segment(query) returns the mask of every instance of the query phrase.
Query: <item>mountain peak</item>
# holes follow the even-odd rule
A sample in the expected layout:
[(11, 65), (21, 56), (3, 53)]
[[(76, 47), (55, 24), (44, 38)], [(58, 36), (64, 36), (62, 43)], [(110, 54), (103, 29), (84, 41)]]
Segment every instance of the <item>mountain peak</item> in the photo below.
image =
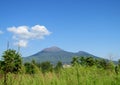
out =
[(51, 46), (53, 47), (46, 48), (39, 52), (35, 54), (28, 57), (24, 58), (24, 61), (27, 62), (32, 61), (33, 58), (34, 60), (35, 58), (36, 62), (41, 63), (42, 62), (49, 61), (53, 64), (57, 64), (58, 61), (60, 61), (65, 64), (68, 63), (66, 64), (70, 64), (72, 60), (73, 57), (76, 56), (92, 56), (96, 58), (99, 58), (97, 57), (92, 55), (86, 52), (82, 51), (76, 52), (78, 53), (68, 52), (66, 51), (61, 49), (61, 48), (55, 46)]
[(53, 47), (46, 48), (43, 50), (41, 51), (44, 52), (53, 52), (64, 51), (62, 49), (56, 46), (51, 46)]

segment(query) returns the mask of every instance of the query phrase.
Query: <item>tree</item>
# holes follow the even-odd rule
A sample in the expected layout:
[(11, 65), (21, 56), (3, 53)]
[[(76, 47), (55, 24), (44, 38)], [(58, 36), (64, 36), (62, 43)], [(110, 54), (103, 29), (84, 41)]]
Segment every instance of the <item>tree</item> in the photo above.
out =
[(25, 72), (29, 74), (34, 74), (35, 72), (35, 70), (34, 65), (28, 62), (27, 62), (24, 64), (25, 68)]
[(57, 65), (55, 67), (55, 71), (58, 72), (63, 68), (62, 62), (60, 61), (58, 61)]
[(108, 69), (107, 68), (107, 61), (104, 59), (98, 59), (97, 67), (100, 68)]
[(115, 67), (115, 72), (118, 76), (119, 70), (119, 66), (117, 64)]
[(42, 62), (40, 66), (43, 73), (48, 72), (53, 70), (53, 68), (52, 64), (48, 61), (44, 62)]
[(34, 74), (39, 72), (39, 67), (38, 69), (37, 64), (34, 59), (33, 61), (32, 59), (31, 63), (28, 62), (24, 63), (25, 68), (25, 72), (29, 74)]
[(36, 65), (36, 62), (33, 58), (31, 62), (31, 63)]
[(110, 71), (114, 70), (115, 67), (114, 63), (110, 60), (107, 64), (107, 69), (112, 70)]
[(79, 60), (80, 60), (80, 64), (82, 65), (86, 65), (86, 57), (82, 56), (81, 56)]
[(73, 57), (71, 63), (73, 66), (77, 64), (79, 64), (79, 57)]
[(84, 60), (86, 60), (86, 65), (89, 66), (93, 66), (95, 63), (95, 59), (92, 57), (88, 57)]
[(2, 56), (3, 59), (1, 65), (1, 69), (3, 70), (4, 74), (4, 85), (7, 85), (6, 81), (7, 83), (7, 73), (10, 73), (8, 72), (13, 73), (17, 73), (21, 71), (22, 65), (22, 61), (21, 56), (18, 51), (17, 53), (16, 50), (9, 49), (5, 51), (4, 52)]
[(5, 51), (2, 56), (3, 60), (4, 67), (3, 65), (2, 67), (4, 68), (2, 68), (4, 72), (9, 73), (7, 72), (13, 73), (17, 73), (21, 71), (22, 66), (22, 62), (21, 55), (17, 52), (16, 51), (16, 50), (9, 49)]

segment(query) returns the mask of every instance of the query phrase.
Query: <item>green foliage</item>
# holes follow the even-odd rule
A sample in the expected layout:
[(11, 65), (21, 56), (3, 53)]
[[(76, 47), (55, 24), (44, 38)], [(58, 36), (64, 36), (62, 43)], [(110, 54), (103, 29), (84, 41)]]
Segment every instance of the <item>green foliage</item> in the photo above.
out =
[(118, 61), (118, 65), (120, 68), (120, 58)]
[(119, 72), (119, 66), (117, 64), (115, 67), (115, 72), (118, 76)]
[[(99, 68), (97, 68), (93, 66), (91, 67), (78, 66), (76, 67), (65, 68), (60, 71), (61, 72), (57, 74), (53, 72), (49, 72), (45, 74), (42, 73), (34, 74), (34, 76), (27, 74), (18, 74), (20, 75), (12, 74), (8, 74), (8, 82), (7, 80), (8, 85), (120, 85), (120, 74), (116, 75), (115, 72), (114, 72), (107, 70)], [(0, 81), (1, 79), (0, 85), (3, 85), (3, 80), (1, 77)], [(76, 69), (77, 67), (77, 71)]]
[(84, 65), (86, 65), (86, 57), (82, 56), (81, 56), (79, 60), (80, 60), (80, 64), (83, 66)]
[(9, 73), (7, 72), (13, 73), (17, 73), (21, 71), (22, 63), (21, 55), (17, 52), (16, 51), (16, 50), (9, 49), (5, 51), (2, 56), (3, 60), (2, 62), (1, 60), (1, 65), (0, 63), (1, 66), (1, 68), (4, 72)]
[(41, 63), (40, 66), (43, 73), (51, 71), (49, 72), (52, 72), (53, 68), (52, 64), (48, 61)]
[(9, 49), (5, 51), (4, 52), (2, 56), (3, 60), (0, 62), (0, 66), (1, 68), (0, 69), (3, 71), (4, 75), (4, 85), (7, 85), (7, 79), (8, 81), (7, 76), (7, 74), (10, 73), (17, 73), (21, 72), (22, 64), (21, 56), (18, 51), (17, 53), (16, 50)]
[(95, 65), (95, 59), (92, 57), (88, 57), (84, 60), (86, 60), (86, 64), (87, 66), (91, 66)]
[(57, 65), (55, 67), (55, 71), (58, 72), (63, 68), (63, 66), (62, 62), (58, 61)]
[(113, 62), (111, 61), (110, 60), (107, 64), (107, 69), (112, 70), (110, 71), (114, 70), (115, 66)]
[(0, 61), (0, 72), (3, 73), (3, 71), (5, 67), (4, 68), (5, 64), (4, 61)]
[(107, 61), (104, 59), (100, 59), (98, 60), (97, 61), (97, 67), (100, 68), (107, 69)]
[(35, 62), (30, 62), (32, 63), (26, 62), (24, 65), (25, 69), (25, 73), (30, 74), (34, 74), (39, 72), (39, 68), (35, 65)]
[[(86, 57), (80, 56), (82, 57), (73, 57), (71, 64), (74, 66), (77, 65), (88, 66), (92, 67), (90, 66), (96, 66), (96, 67), (110, 70), (114, 70), (115, 67), (113, 62), (111, 61), (110, 61), (103, 59), (96, 59), (92, 57)], [(118, 64), (119, 66), (119, 63)]]
[(74, 66), (75, 65), (80, 64), (84, 66), (92, 66), (96, 64), (96, 60), (92, 57), (86, 57), (80, 56), (82, 57), (73, 57), (71, 64)]
[(71, 63), (73, 66), (74, 66), (78, 64), (79, 64), (79, 57), (73, 57)]

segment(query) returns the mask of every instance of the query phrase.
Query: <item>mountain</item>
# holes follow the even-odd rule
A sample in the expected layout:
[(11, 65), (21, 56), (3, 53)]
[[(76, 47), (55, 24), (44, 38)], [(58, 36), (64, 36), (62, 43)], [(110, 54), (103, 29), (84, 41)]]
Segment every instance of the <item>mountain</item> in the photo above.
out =
[(44, 50), (41, 51), (44, 52), (53, 52), (64, 51), (60, 48), (55, 46), (49, 48), (45, 48)]
[(74, 56), (87, 56), (85, 57), (90, 56), (97, 58), (99, 58), (95, 56), (86, 52), (82, 51), (76, 52), (77, 53), (65, 51), (62, 49), (58, 47), (54, 46), (52, 47), (43, 49), (43, 50), (37, 53), (30, 56), (26, 57), (23, 58), (24, 62), (30, 62), (33, 58), (36, 62), (40, 62), (49, 61), (54, 64), (55, 64), (59, 61), (61, 61), (63, 63), (69, 64)]

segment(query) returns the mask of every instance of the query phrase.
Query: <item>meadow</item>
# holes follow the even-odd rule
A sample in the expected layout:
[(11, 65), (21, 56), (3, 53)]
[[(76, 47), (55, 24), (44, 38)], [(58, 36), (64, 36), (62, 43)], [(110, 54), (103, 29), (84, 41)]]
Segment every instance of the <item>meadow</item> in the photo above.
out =
[[(59, 72), (54, 72), (56, 71), (50, 72), (42, 73), (40, 70), (39, 73), (33, 74), (29, 75), (31, 74), (16, 74), (8, 73), (7, 78), (7, 85), (120, 85), (120, 74), (117, 75), (114, 71), (115, 70), (106, 70), (101, 68), (97, 68), (96, 66), (89, 67), (79, 66), (81, 65), (67, 68), (60, 69)], [(0, 85), (4, 85), (3, 77), (1, 77), (0, 80)]]

